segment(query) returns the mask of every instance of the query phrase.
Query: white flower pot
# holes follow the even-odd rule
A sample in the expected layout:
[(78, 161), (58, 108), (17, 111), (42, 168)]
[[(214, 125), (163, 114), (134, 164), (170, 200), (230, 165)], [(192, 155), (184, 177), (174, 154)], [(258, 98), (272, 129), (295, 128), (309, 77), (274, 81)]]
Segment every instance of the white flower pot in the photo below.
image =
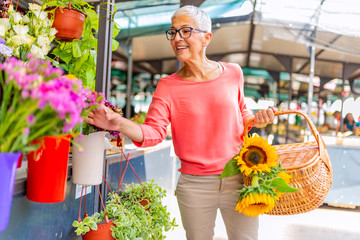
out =
[(84, 135), (75, 139), (75, 143), (79, 144), (83, 149), (81, 152), (76, 145), (73, 146), (72, 155), (72, 169), (73, 183), (81, 185), (98, 185), (102, 183), (103, 165), (104, 160), (105, 140), (105, 136), (106, 132), (96, 132), (88, 135)]

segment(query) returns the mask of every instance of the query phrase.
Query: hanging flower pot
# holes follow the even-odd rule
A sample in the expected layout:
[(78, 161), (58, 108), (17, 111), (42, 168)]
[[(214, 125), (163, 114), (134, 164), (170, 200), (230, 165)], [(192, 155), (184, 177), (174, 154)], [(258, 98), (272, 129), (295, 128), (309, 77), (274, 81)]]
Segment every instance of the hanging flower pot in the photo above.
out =
[(81, 150), (76, 146), (73, 147), (72, 156), (72, 169), (73, 183), (81, 185), (97, 185), (102, 183), (103, 167), (105, 144), (105, 136), (106, 132), (102, 131), (100, 132), (96, 132), (81, 136), (78, 137), (73, 141), (84, 149)]
[(29, 200), (42, 203), (54, 203), (63, 201), (65, 198), (66, 183), (68, 168), (69, 151), (71, 135), (62, 135), (58, 136), (48, 136), (34, 142), (34, 144), (40, 144), (40, 148), (37, 150), (28, 154), (28, 167), (27, 188), (26, 195)]
[[(74, 39), (80, 39), (83, 31), (84, 26), (84, 22), (87, 15), (79, 10), (72, 8), (69, 3), (69, 7), (63, 7), (61, 6), (55, 9), (54, 15), (53, 27), (57, 30), (55, 37), (56, 40), (66, 42), (70, 42)], [(53, 10), (55, 8), (49, 8), (48, 11)]]
[(21, 153), (0, 153), (0, 207), (1, 211), (0, 216), (0, 232), (4, 230), (7, 227), (9, 219), (11, 209), (11, 205), (13, 196), (14, 186), (16, 174), (17, 163)]
[(111, 226), (115, 226), (115, 224), (111, 221), (106, 222), (107, 221), (97, 224), (97, 230), (92, 230), (92, 229), (88, 232), (86, 234), (82, 235), (82, 239), (85, 240), (99, 240), (97, 239), (106, 240), (112, 240), (116, 239), (112, 237), (112, 235)]

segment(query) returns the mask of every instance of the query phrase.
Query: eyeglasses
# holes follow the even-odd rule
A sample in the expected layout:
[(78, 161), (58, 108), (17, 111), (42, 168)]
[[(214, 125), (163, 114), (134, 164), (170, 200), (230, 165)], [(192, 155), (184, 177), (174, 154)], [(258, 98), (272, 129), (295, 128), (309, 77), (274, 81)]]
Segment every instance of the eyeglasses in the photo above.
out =
[(190, 37), (193, 30), (199, 31), (205, 33), (207, 33), (207, 31), (202, 30), (190, 27), (183, 27), (177, 30), (175, 29), (170, 29), (165, 31), (167, 39), (170, 40), (174, 40), (176, 36), (176, 33), (179, 33), (180, 37), (184, 39), (186, 39)]

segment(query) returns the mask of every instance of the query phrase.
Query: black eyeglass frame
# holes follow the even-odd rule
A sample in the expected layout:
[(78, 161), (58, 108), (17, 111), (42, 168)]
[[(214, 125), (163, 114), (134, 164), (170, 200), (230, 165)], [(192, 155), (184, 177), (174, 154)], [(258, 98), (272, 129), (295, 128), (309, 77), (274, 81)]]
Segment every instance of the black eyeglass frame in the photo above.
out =
[[(192, 31), (194, 30), (199, 31), (205, 33), (206, 33), (208, 32), (200, 29), (198, 29), (191, 27), (183, 27), (177, 30), (175, 29), (169, 29), (165, 31), (166, 36), (169, 41), (174, 40), (176, 38), (176, 34), (179, 33), (180, 37), (184, 39), (190, 38), (191, 36)], [(191, 29), (189, 30), (191, 31), (189, 36), (184, 38), (180, 32), (180, 31), (185, 28)], [(169, 32), (171, 31), (174, 30), (175, 32), (174, 37), (171, 36), (174, 35)], [(170, 34), (170, 39), (169, 37)]]

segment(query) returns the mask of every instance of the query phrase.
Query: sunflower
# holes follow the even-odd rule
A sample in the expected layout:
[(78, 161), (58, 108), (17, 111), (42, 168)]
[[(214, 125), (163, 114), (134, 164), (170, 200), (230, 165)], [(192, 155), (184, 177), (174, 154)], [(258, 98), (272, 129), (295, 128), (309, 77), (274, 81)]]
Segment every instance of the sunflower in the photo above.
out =
[(237, 163), (240, 167), (241, 172), (248, 176), (252, 173), (270, 172), (271, 170), (270, 168), (278, 165), (277, 161), (278, 157), (275, 147), (272, 146), (265, 140), (259, 136), (249, 137), (245, 138), (244, 144), (239, 154), (235, 156)]
[(244, 215), (254, 217), (268, 212), (272, 210), (275, 206), (275, 201), (274, 197), (270, 194), (264, 193), (258, 193), (251, 192), (245, 196), (238, 201), (235, 210), (239, 212), (239, 213), (243, 213)]

